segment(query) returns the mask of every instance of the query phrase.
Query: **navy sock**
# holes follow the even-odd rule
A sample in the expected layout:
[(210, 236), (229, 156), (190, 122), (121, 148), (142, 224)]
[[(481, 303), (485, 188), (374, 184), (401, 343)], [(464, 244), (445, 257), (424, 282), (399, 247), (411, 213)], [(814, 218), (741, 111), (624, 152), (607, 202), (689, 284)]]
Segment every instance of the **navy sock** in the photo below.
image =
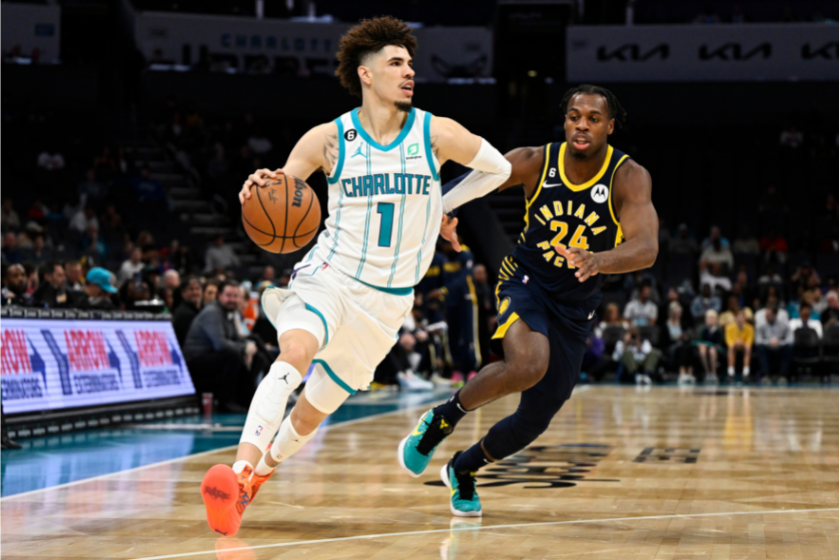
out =
[(459, 397), (460, 393), (460, 389), (446, 402), (440, 405), (434, 409), (434, 414), (442, 416), (454, 426), (469, 412), (461, 405)]
[(482, 467), (490, 463), (484, 452), (480, 441), (459, 455), (453, 466), (456, 472), (476, 472)]

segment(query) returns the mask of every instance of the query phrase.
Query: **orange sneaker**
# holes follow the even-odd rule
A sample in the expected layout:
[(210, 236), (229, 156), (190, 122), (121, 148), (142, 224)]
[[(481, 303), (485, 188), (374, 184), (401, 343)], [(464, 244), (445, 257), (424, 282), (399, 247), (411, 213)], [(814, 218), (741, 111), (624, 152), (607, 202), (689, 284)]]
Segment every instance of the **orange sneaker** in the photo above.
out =
[(236, 474), (230, 466), (220, 464), (212, 467), (204, 477), (201, 487), (201, 492), (205, 505), (208, 524), (212, 530), (225, 536), (233, 536), (238, 532), (244, 510), (250, 502), (252, 493), (250, 479), (253, 472), (252, 468), (246, 466), (240, 473)]
[(250, 480), (251, 486), (251, 501), (254, 500), (261, 485), (265, 482), (272, 476), (276, 469), (264, 476), (259, 476), (254, 473)]

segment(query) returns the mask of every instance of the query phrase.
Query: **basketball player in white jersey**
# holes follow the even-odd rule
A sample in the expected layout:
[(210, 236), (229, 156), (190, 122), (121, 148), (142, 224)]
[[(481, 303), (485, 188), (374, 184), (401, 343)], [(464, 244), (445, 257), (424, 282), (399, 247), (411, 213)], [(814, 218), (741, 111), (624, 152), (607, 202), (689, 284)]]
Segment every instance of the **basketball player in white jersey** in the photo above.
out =
[[(285, 174), (305, 179), (319, 169), (327, 175), (329, 187), (328, 218), (315, 247), (295, 266), (289, 290), (269, 289), (262, 296), (262, 306), (277, 330), (281, 354), (254, 394), (233, 466), (215, 465), (205, 476), (201, 489), (211, 529), (229, 537), (238, 531), (243, 511), (280, 462), (292, 456), (316, 434), (319, 424), (355, 392), (368, 387), (376, 367), (396, 342), (401, 325), (413, 306), (413, 288), (425, 274), (433, 256), (439, 232), (457, 247), (456, 220), (442, 217), (445, 212), (497, 189), (510, 176), (511, 165), (495, 148), (451, 119), (436, 117), (411, 106), (414, 89), (412, 58), (417, 42), (404, 23), (391, 17), (363, 21), (340, 40), (338, 76), (350, 92), (362, 98), (362, 107), (312, 129), (299, 140), (281, 171), (260, 170), (249, 177), (240, 194), (241, 202), (251, 196), (251, 188), (263, 186), (267, 180)], [(439, 167), (450, 159), (475, 170), (444, 198), (441, 193)], [(290, 416), (283, 420), (287, 400), (313, 362), (316, 366)]]

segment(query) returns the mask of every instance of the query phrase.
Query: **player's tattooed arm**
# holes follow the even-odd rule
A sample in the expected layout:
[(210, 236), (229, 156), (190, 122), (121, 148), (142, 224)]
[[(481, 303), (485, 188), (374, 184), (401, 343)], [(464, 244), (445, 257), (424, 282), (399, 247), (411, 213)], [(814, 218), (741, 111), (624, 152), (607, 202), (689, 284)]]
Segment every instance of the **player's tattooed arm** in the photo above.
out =
[(337, 131), (334, 132), (328, 131), (324, 133), (323, 157), (326, 167), (321, 168), (325, 174), (329, 174), (337, 162), (339, 153), (339, 143)]
[(281, 169), (274, 170), (264, 169), (257, 170), (247, 178), (239, 194), (240, 202), (244, 204), (245, 199), (250, 198), (252, 187), (262, 187), (270, 180), (285, 174), (306, 180), (317, 170), (323, 170), (327, 175), (331, 172), (338, 158), (339, 145), (337, 125), (332, 121), (312, 128), (297, 142), (285, 164)]
[(540, 178), (540, 174), (542, 170), (545, 150), (544, 147), (519, 147), (505, 154), (505, 158), (511, 163), (511, 174), (507, 181), (500, 186), (498, 190), (501, 191), (511, 187), (522, 185), (524, 187), (526, 196), (530, 198), (537, 186)]
[(613, 203), (625, 240), (622, 244), (612, 250), (596, 253), (573, 247), (568, 248), (554, 247), (560, 254), (569, 260), (570, 264), (578, 268), (576, 275), (581, 282), (598, 273), (616, 274), (630, 272), (647, 268), (653, 265), (658, 254), (658, 217), (651, 200), (652, 183), (650, 175), (645, 168), (630, 160), (619, 168), (616, 173), (613, 191)]

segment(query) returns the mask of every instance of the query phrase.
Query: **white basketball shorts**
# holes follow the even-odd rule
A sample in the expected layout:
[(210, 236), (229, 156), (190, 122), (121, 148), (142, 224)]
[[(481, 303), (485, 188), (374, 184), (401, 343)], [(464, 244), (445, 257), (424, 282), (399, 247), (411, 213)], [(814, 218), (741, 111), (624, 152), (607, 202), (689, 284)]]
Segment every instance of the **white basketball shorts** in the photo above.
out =
[(398, 340), (399, 330), (413, 306), (413, 290), (394, 290), (387, 292), (364, 284), (331, 267), (328, 263), (298, 263), (288, 289), (270, 288), (263, 293), (262, 300), (263, 309), (277, 330), (278, 338), (287, 331), (301, 329), (311, 333), (318, 339), (321, 348), (313, 361), (315, 367), (305, 389), (306, 399), (322, 413), (331, 414), (351, 395), (360, 390), (367, 390), (377, 367)]

